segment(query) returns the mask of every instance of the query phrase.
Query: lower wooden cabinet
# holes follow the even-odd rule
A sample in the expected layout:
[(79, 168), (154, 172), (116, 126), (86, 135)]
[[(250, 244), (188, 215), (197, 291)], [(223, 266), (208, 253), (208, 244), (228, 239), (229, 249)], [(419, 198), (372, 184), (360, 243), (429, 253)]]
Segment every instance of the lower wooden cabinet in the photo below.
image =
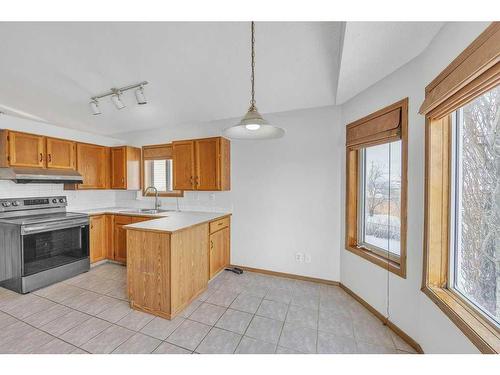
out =
[(126, 263), (127, 259), (127, 247), (126, 230), (122, 227), (126, 225), (154, 219), (153, 217), (136, 217), (120, 215), (115, 215), (114, 218), (113, 241), (114, 255), (113, 259), (118, 262)]
[(209, 248), (209, 279), (213, 278), (218, 273), (230, 264), (230, 229), (229, 218), (228, 217), (210, 223)]
[(108, 248), (108, 236), (106, 215), (98, 215), (90, 217), (90, 262), (92, 263), (106, 259)]

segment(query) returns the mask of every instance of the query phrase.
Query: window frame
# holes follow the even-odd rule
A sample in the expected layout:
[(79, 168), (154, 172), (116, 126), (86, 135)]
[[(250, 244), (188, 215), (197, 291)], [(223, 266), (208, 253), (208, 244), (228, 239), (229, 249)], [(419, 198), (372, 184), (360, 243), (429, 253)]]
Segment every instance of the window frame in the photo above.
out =
[[(399, 109), (401, 114), (398, 133), (388, 137), (372, 135), (369, 141), (355, 147), (346, 146), (346, 201), (345, 211), (346, 215), (345, 242), (345, 249), (380, 267), (389, 271), (401, 277), (406, 279), (407, 203), (407, 190), (408, 186), (407, 179), (408, 137), (408, 97), (401, 100), (348, 125), (347, 128), (365, 123), (369, 127), (372, 120)], [(401, 139), (401, 203), (400, 232), (400, 256), (388, 255), (387, 250), (365, 245), (361, 240), (360, 231), (360, 211), (361, 201), (359, 184), (362, 183), (360, 163), (362, 148), (388, 143)]]
[(494, 22), (480, 35), (446, 68), (426, 88), (426, 96), (419, 112), (426, 116), (425, 127), (425, 186), (424, 221), (424, 254), (423, 261), (422, 290), (450, 319), (471, 341), (483, 353), (500, 353), (500, 331), (481, 311), (450, 286), (451, 274), (451, 262), (450, 251), (455, 251), (452, 247), (453, 201), (452, 191), (454, 187), (453, 162), (453, 113), (460, 108), (500, 83), (500, 22)]
[[(142, 147), (141, 158), (141, 181), (142, 193), (143, 197), (154, 197), (156, 194), (150, 191), (145, 192), (147, 187), (145, 184), (145, 162), (148, 160), (172, 160), (172, 175), (173, 173), (174, 164), (171, 152), (167, 151), (171, 149), (173, 144), (169, 143), (170, 144), (166, 144), (148, 145)], [(158, 197), (184, 197), (184, 190), (174, 190), (171, 192), (158, 192)], [(159, 156), (145, 157), (145, 152), (150, 150)]]

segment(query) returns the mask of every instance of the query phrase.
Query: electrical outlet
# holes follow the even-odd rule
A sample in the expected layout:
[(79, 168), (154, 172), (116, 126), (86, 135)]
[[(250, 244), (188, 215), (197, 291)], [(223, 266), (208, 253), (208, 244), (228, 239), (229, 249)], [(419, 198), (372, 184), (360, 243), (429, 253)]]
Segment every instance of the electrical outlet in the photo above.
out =
[(304, 255), (301, 253), (299, 252), (295, 254), (295, 261), (298, 262), (303, 262), (304, 260)]
[(214, 201), (215, 199), (215, 193), (210, 193), (209, 195), (209, 199), (210, 201)]
[(305, 263), (311, 263), (312, 259), (311, 260), (311, 255), (309, 254), (305, 254)]

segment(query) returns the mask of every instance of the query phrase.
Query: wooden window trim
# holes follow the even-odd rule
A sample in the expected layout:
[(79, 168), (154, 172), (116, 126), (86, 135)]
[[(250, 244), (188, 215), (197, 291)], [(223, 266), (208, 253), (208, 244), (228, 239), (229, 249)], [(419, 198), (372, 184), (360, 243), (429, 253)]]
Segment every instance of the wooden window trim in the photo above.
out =
[[(142, 147), (141, 170), (141, 181), (142, 193), (143, 197), (155, 197), (155, 194), (151, 192), (146, 192), (145, 180), (144, 165), (145, 160), (172, 160), (172, 144), (170, 143), (166, 144), (148, 145)], [(158, 195), (160, 197), (184, 197), (184, 190), (175, 190), (171, 192), (159, 192)], [(156, 155), (153, 157), (147, 157), (143, 156), (150, 151), (151, 151)]]
[(451, 212), (451, 175), (452, 113), (458, 109), (498, 84), (500, 80), (500, 22), (494, 22), (434, 80), (426, 88), (426, 98), (420, 110), (426, 116), (425, 145), (425, 186), (424, 249), (422, 290), (450, 319), (471, 341), (483, 353), (500, 353), (500, 331), (470, 303), (460, 295), (448, 287), (449, 275)]
[[(363, 142), (355, 141), (347, 141), (346, 150), (346, 218), (345, 249), (376, 265), (389, 271), (401, 277), (406, 279), (406, 267), (407, 209), (407, 168), (408, 146), (408, 97), (348, 125), (347, 131), (353, 127), (357, 127), (400, 109), (400, 120), (398, 130), (391, 129), (376, 134), (372, 134), (368, 137), (363, 137)], [(401, 184), (401, 214), (400, 253), (399, 262), (386, 256), (382, 256), (368, 247), (358, 245), (358, 212), (359, 170), (359, 148), (401, 140), (402, 153)]]

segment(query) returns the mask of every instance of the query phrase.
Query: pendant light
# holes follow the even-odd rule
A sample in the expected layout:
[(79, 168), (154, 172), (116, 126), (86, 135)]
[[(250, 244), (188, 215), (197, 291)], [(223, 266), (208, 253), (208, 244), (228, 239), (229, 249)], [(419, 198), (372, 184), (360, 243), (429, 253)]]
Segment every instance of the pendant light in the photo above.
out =
[(283, 129), (270, 125), (262, 116), (258, 111), (256, 107), (255, 94), (255, 27), (254, 22), (251, 22), (251, 97), (250, 106), (246, 114), (238, 124), (224, 130), (224, 135), (230, 138), (235, 139), (255, 140), (279, 138), (283, 136), (285, 132)]

